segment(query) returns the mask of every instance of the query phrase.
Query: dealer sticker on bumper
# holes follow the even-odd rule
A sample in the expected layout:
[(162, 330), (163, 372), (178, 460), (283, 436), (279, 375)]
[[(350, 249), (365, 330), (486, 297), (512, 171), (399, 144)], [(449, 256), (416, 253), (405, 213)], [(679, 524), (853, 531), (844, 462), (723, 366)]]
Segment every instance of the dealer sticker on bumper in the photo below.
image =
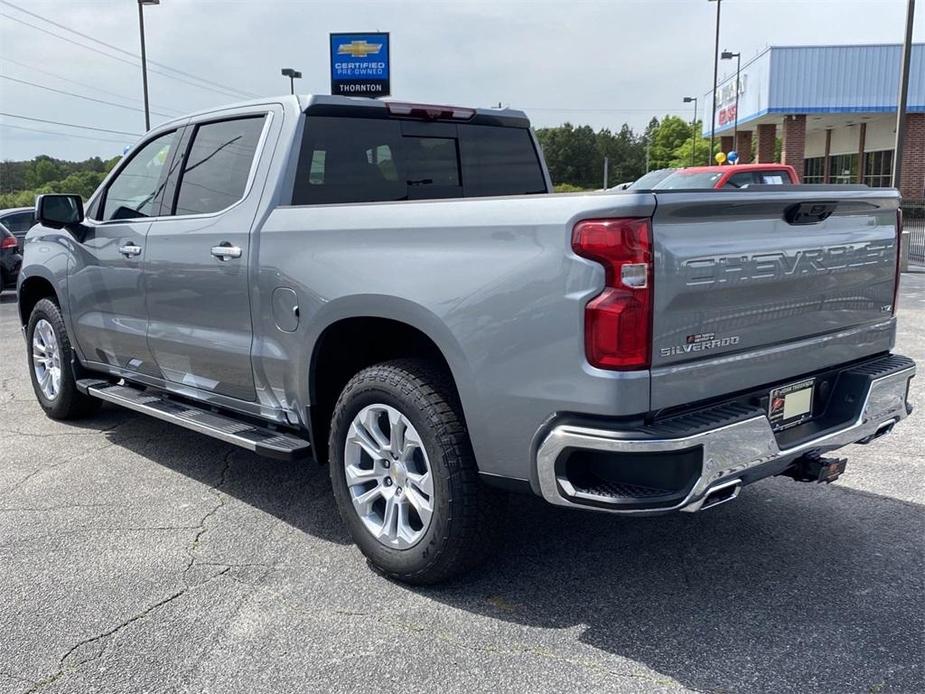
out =
[(768, 410), (768, 416), (773, 429), (778, 430), (798, 425), (812, 418), (812, 407), (814, 384), (814, 378), (802, 381), (777, 388), (770, 391)]

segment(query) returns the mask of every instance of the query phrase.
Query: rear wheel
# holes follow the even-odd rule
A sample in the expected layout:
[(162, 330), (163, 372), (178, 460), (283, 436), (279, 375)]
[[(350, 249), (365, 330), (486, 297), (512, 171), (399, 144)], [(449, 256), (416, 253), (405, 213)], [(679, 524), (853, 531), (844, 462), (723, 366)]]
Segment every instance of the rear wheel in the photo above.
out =
[(70, 419), (88, 415), (96, 411), (102, 401), (79, 393), (77, 389), (72, 366), (73, 352), (59, 308), (51, 299), (42, 299), (34, 307), (27, 326), (28, 356), (29, 369), (33, 388), (40, 405), (48, 416), (54, 419)]
[(338, 508), (356, 543), (375, 568), (393, 578), (415, 584), (436, 583), (474, 567), (490, 552), (497, 537), (502, 494), (480, 484), (475, 462), (454, 389), (446, 375), (423, 362), (399, 359), (362, 370), (347, 384), (335, 407), (330, 437), (330, 474)]

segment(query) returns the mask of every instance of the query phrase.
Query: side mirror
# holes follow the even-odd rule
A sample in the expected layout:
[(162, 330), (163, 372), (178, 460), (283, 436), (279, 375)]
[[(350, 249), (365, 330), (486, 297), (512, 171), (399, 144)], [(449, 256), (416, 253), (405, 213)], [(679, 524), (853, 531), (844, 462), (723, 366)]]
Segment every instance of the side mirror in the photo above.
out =
[(80, 224), (84, 219), (84, 211), (82, 199), (79, 195), (57, 194), (46, 194), (37, 196), (35, 208), (35, 217), (38, 223), (54, 228), (62, 228)]

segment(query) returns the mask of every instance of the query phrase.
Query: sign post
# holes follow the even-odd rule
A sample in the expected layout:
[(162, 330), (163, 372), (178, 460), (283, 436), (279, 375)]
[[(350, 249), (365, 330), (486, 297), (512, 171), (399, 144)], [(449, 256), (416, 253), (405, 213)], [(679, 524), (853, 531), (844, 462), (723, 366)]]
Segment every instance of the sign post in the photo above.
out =
[(335, 95), (381, 97), (390, 95), (390, 56), (389, 33), (334, 33), (330, 34), (331, 93)]

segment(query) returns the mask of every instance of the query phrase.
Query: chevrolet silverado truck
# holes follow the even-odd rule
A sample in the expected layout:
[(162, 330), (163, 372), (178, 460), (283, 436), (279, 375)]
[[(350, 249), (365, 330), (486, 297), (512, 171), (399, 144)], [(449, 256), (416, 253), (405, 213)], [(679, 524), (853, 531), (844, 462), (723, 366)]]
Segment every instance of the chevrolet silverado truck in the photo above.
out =
[(555, 506), (631, 515), (704, 510), (734, 499), (742, 486), (776, 474), (809, 481), (832, 481), (845, 466), (826, 452), (884, 435), (912, 410), (906, 399), (915, 363), (894, 353), (899, 217), (897, 191), (843, 186), (752, 186), (739, 190), (643, 190), (555, 195), (529, 120), (520, 111), (433, 106), (329, 96), (290, 96), (198, 113), (154, 128), (124, 157), (85, 205), (77, 195), (44, 195), (36, 200), (37, 225), (27, 234), (18, 301), (34, 392), (49, 418), (64, 419), (91, 414), (104, 400), (272, 458), (317, 460), (327, 464), (339, 512), (360, 549), (381, 573), (411, 583), (439, 582), (478, 563), (502, 527), (507, 491), (534, 493)]

